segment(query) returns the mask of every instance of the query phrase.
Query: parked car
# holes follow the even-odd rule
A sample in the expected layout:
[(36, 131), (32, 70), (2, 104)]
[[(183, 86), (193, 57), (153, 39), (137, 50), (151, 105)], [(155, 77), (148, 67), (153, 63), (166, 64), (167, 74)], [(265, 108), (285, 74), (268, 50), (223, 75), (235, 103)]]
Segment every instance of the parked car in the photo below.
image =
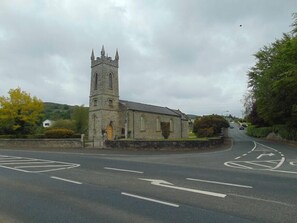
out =
[(245, 127), (241, 126), (240, 125), (239, 130), (244, 130), (244, 128)]

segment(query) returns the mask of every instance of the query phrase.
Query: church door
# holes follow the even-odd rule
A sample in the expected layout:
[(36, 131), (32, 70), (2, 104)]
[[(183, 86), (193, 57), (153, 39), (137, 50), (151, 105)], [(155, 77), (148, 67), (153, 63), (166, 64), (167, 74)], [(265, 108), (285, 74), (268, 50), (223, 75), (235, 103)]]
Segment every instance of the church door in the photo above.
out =
[(107, 128), (107, 140), (112, 140), (113, 138), (113, 128), (111, 124), (109, 124)]

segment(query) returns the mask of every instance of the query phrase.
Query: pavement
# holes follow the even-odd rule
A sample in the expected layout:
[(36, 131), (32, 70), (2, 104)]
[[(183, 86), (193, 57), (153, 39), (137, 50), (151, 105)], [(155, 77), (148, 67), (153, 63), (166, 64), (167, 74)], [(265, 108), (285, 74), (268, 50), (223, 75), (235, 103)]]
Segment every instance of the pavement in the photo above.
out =
[(0, 222), (296, 222), (297, 216), (297, 148), (292, 146), (269, 141), (256, 139), (246, 136), (244, 131), (229, 128), (229, 135), (232, 139), (232, 143), (226, 147), (214, 151), (201, 153), (195, 152), (147, 152), (127, 151), (87, 150), (80, 151), (76, 150), (58, 151), (7, 149), (0, 149)]

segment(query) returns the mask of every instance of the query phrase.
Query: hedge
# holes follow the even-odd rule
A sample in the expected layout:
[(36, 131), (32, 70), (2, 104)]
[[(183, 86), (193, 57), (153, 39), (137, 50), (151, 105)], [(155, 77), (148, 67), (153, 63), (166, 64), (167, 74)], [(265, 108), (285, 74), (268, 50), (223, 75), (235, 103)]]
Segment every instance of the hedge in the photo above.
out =
[(47, 138), (72, 138), (74, 135), (74, 131), (73, 131), (69, 129), (59, 128), (55, 128), (57, 129), (50, 129), (45, 132), (46, 139)]
[(257, 127), (253, 125), (249, 125), (247, 128), (247, 134), (250, 136), (256, 137), (260, 138), (265, 137), (270, 133), (273, 132), (273, 128), (271, 127), (261, 127), (257, 128)]

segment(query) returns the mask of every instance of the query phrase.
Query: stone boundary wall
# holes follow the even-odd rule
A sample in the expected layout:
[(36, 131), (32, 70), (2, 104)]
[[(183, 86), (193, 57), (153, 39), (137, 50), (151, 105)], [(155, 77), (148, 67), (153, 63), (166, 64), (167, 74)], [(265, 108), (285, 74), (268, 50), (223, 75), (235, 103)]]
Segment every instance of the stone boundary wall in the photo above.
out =
[(82, 148), (82, 143), (80, 139), (0, 139), (0, 148)]
[(201, 140), (169, 140), (155, 141), (133, 140), (113, 140), (105, 141), (105, 148), (109, 149), (132, 150), (174, 150), (172, 151), (181, 150), (204, 150), (224, 144), (224, 137), (221, 137), (217, 139)]

